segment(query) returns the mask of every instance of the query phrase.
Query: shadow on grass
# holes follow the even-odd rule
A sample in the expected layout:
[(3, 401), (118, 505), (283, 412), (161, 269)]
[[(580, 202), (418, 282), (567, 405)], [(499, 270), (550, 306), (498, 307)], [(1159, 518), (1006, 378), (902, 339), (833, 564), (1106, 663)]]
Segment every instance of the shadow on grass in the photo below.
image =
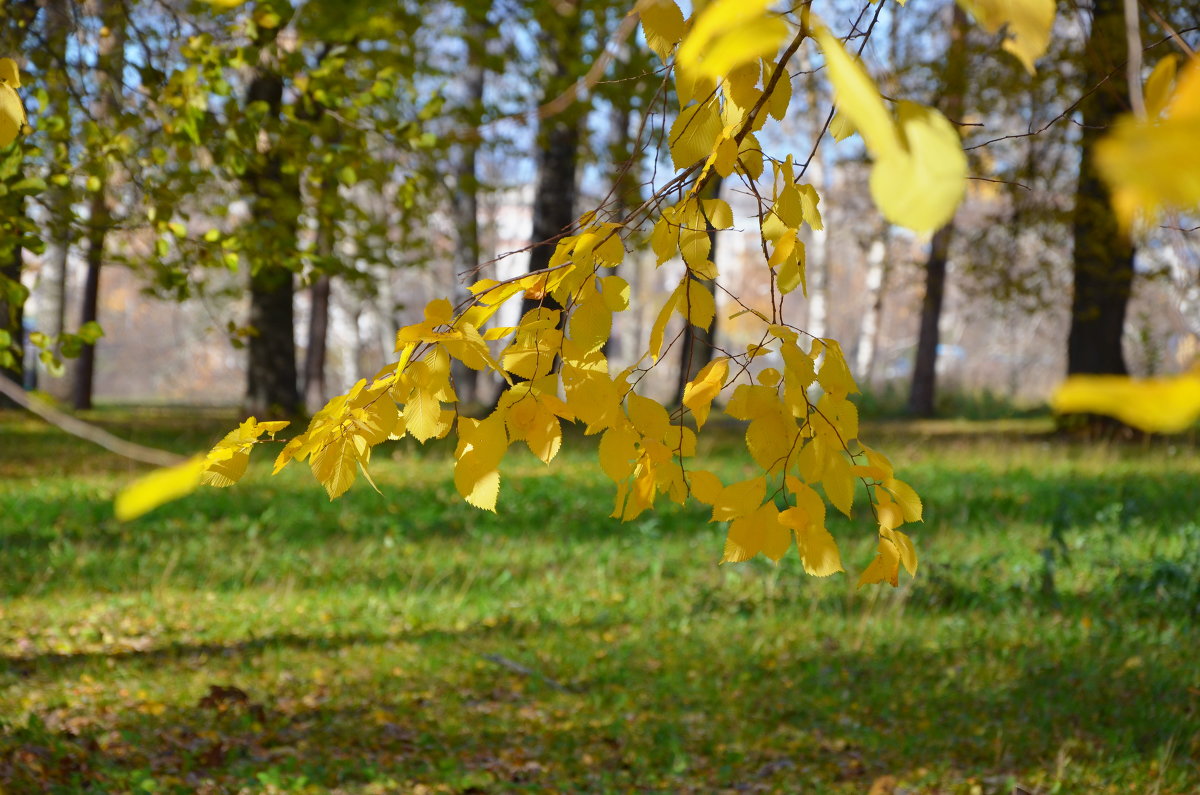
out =
[[(1144, 784), (1152, 762), (1172, 746), (1165, 791), (1184, 791), (1200, 783), (1194, 755), (1200, 728), (1197, 699), (1182, 674), (1146, 662), (1131, 666), (1126, 648), (1093, 638), (1024, 640), (1003, 648), (982, 648), (968, 642), (931, 651), (911, 642), (857, 652), (834, 641), (802, 638), (776, 652), (685, 636), (613, 645), (609, 659), (578, 679), (579, 694), (562, 693), (503, 669), (471, 666), (483, 648), (503, 648), (512, 641), (496, 630), (482, 633), (437, 632), (415, 637), (425, 653), (446, 661), (446, 666), (386, 680), (350, 676), (338, 686), (305, 681), (279, 691), (258, 690), (235, 675), (192, 707), (103, 718), (72, 728), (34, 720), (0, 734), (0, 781), (16, 792), (25, 784), (69, 786), (83, 777), (97, 787), (124, 789), (141, 776), (174, 781), (178, 792), (213, 784), (213, 791), (232, 792), (242, 786), (304, 782), (324, 788), (371, 783), (447, 783), (459, 791), (509, 791), (515, 788), (591, 791), (635, 787), (674, 791), (844, 789), (863, 792), (875, 776), (891, 774), (944, 787), (965, 786), (966, 779), (1049, 783), (1063, 776), (1062, 792), (1088, 792), (1105, 785)], [(276, 643), (329, 653), (329, 666), (344, 666), (343, 648), (390, 642), (388, 637), (309, 638), (286, 636), (230, 646), (237, 657)], [(529, 646), (553, 650), (559, 671), (587, 664), (591, 650), (562, 646), (563, 626), (547, 625), (525, 640)], [(164, 663), (221, 651), (219, 646), (165, 651)], [(245, 660), (231, 669), (248, 675)]]

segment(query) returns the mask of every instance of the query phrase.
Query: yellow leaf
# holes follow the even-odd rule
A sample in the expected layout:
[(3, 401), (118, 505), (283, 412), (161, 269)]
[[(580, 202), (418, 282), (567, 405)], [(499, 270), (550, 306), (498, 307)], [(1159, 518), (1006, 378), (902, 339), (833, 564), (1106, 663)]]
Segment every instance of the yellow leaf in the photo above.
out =
[(1144, 96), (1147, 118), (1154, 119), (1161, 115), (1168, 106), (1174, 91), (1177, 73), (1178, 57), (1174, 54), (1169, 54), (1160, 60), (1153, 70), (1145, 85)]
[(117, 494), (114, 503), (114, 512), (118, 521), (128, 521), (138, 517), (161, 505), (188, 495), (200, 487), (202, 474), (207, 465), (205, 456), (198, 455), (174, 466), (158, 469), (140, 477), (121, 489)]
[(416, 389), (411, 394), (405, 406), (403, 414), (408, 433), (421, 442), (438, 437), (441, 432), (441, 404), (432, 391), (423, 389)]
[(693, 470), (688, 473), (688, 485), (691, 493), (698, 501), (711, 506), (719, 499), (724, 487), (719, 477), (710, 471), (702, 470)]
[(727, 177), (733, 172), (737, 164), (739, 147), (735, 139), (728, 137), (722, 137), (713, 155), (713, 166), (720, 176)]
[(653, 400), (631, 392), (628, 398), (628, 414), (632, 423), (639, 433), (648, 438), (661, 441), (665, 435), (670, 424), (669, 415), (666, 409), (660, 404)]
[(1136, 380), (1123, 376), (1110, 375), (1072, 376), (1057, 390), (1052, 400), (1052, 409), (1059, 414), (1080, 413), (1094, 413), (1114, 417), (1122, 422), (1148, 432), (1159, 433), (1179, 433), (1192, 427), (1200, 417), (1200, 371), (1177, 376)]
[(778, 121), (782, 121), (786, 113), (792, 97), (792, 85), (791, 76), (785, 66), (779, 66), (782, 72), (768, 100), (767, 107), (769, 114)]
[(234, 485), (243, 477), (247, 469), (249, 460), (249, 452), (222, 451), (215, 458), (211, 453), (208, 457), (208, 462), (201, 479), (202, 484), (218, 487), (226, 487)]
[(911, 540), (906, 534), (898, 530), (881, 529), (881, 535), (892, 540), (896, 547), (901, 563), (910, 575), (915, 575), (918, 565), (916, 552)]
[(601, 290), (605, 303), (612, 312), (624, 311), (629, 305), (631, 288), (627, 281), (619, 276), (611, 275), (601, 278)]
[(331, 501), (345, 493), (353, 483), (357, 474), (357, 461), (355, 447), (351, 438), (346, 436), (339, 436), (312, 453), (310, 457), (310, 466), (315, 477), (326, 489)]
[(921, 500), (913, 488), (907, 484), (897, 479), (889, 477), (882, 482), (882, 486), (891, 493), (900, 507), (905, 522), (915, 522), (922, 521), (922, 512), (923, 508)]
[(773, 388), (758, 385), (740, 384), (734, 389), (733, 394), (725, 407), (725, 413), (734, 418), (744, 420), (750, 420), (776, 410), (779, 403), (777, 391)]
[(835, 90), (839, 110), (862, 136), (875, 162), (870, 179), (873, 198), (888, 221), (922, 232), (934, 230), (950, 220), (965, 191), (966, 160), (957, 131), (937, 110), (907, 102), (898, 103), (899, 125), (894, 122), (876, 86), (862, 66), (852, 59), (828, 30), (822, 27), (814, 34), (821, 46)]
[(776, 562), (784, 556), (791, 542), (791, 533), (778, 522), (778, 510), (771, 501), (758, 506), (749, 513), (733, 520), (729, 528), (724, 552), (721, 562), (741, 562), (751, 559), (761, 551)]
[(679, 302), (681, 293), (685, 284), (681, 283), (663, 304), (652, 327), (649, 340), (648, 351), (653, 361), (657, 361), (660, 355), (667, 324)]
[(840, 450), (830, 450), (826, 457), (821, 483), (831, 504), (848, 517), (850, 517), (856, 483), (856, 479), (848, 461), (842, 454)]
[(708, 286), (696, 279), (685, 277), (687, 288), (685, 303), (682, 308), (687, 319), (694, 326), (706, 330), (711, 327), (716, 311), (714, 297)]
[(902, 100), (898, 105), (898, 116), (906, 147), (885, 156), (878, 157), (870, 177), (872, 196), (887, 220), (919, 232), (934, 231), (950, 221), (965, 192), (967, 169), (967, 162), (958, 133), (950, 122), (937, 110)]
[(720, 494), (713, 503), (712, 521), (730, 521), (740, 516), (744, 516), (755, 510), (762, 502), (766, 492), (766, 480), (764, 476), (751, 479), (732, 484), (723, 488)]
[(753, 134), (748, 134), (743, 138), (738, 151), (738, 169), (757, 181), (762, 175), (764, 169), (763, 162), (763, 155), (760, 144)]
[(502, 416), (495, 412), (483, 421), (461, 417), (458, 424), (459, 440), (456, 452), (456, 464), (454, 472), (455, 485), (459, 493), (470, 504), (478, 508), (494, 512), (500, 484), (499, 464), (507, 448), (508, 441)]
[(857, 408), (845, 398), (826, 393), (817, 403), (818, 421), (824, 421), (829, 423), (836, 429), (838, 437), (845, 441), (857, 438), (859, 431), (858, 415)]
[(249, 417), (213, 447), (207, 456), (208, 465), (201, 479), (204, 484), (220, 487), (232, 486), (245, 474), (249, 459), (249, 453), (262, 434), (267, 433), (273, 435), (289, 425), (288, 421), (278, 421), (258, 423), (255, 417)]
[(833, 118), (830, 124), (830, 132), (835, 141), (842, 141), (854, 134), (855, 130), (852, 124), (844, 113), (839, 112)]
[(838, 110), (861, 135), (869, 150), (876, 159), (892, 153), (902, 147), (895, 125), (874, 82), (863, 67), (846, 52), (840, 43), (827, 28), (820, 27), (813, 33), (825, 57), (831, 81), (835, 89)]
[(770, 471), (782, 465), (788, 456), (799, 451), (795, 442), (799, 431), (795, 422), (782, 403), (777, 400), (774, 410), (757, 415), (749, 424), (746, 434), (747, 448), (758, 465), (765, 471)]
[(894, 587), (898, 585), (898, 574), (900, 562), (900, 553), (898, 548), (892, 540), (881, 535), (878, 542), (877, 555), (870, 565), (861, 574), (857, 585), (860, 589), (863, 585), (887, 582)]
[(686, 107), (679, 114), (671, 128), (669, 138), (671, 155), (676, 171), (692, 165), (697, 161), (706, 159), (713, 150), (721, 133), (722, 127), (715, 99)]
[(815, 188), (811, 184), (799, 185), (802, 210), (805, 221), (815, 231), (823, 231), (823, 223), (819, 208), (820, 197)]
[[(779, 514), (779, 523), (793, 531), (804, 569), (811, 576), (825, 577), (844, 570), (836, 543), (824, 525), (823, 503), (822, 510), (819, 519), (801, 507), (788, 508)], [(812, 492), (819, 504), (820, 497)]]
[(601, 467), (607, 476), (615, 482), (622, 482), (632, 474), (637, 454), (636, 446), (639, 436), (631, 427), (614, 426), (605, 431), (599, 445), (599, 456)]
[(1004, 26), (1006, 34), (1002, 48), (1019, 59), (1031, 75), (1035, 72), (1034, 61), (1045, 52), (1049, 44), (1055, 13), (1054, 0), (958, 0), (959, 4), (974, 17), (981, 26), (990, 33), (995, 33)]
[(708, 363), (685, 388), (682, 402), (692, 413), (698, 429), (702, 428), (708, 417), (712, 402), (723, 388), (728, 372), (728, 358), (720, 357)]
[(849, 394), (859, 392), (847, 365), (839, 344), (835, 339), (825, 338), (820, 341), (824, 344), (825, 354), (821, 368), (817, 375), (817, 379), (821, 386), (826, 392), (835, 397), (844, 398)]
[(668, 61), (671, 52), (683, 36), (686, 28), (683, 14), (673, 0), (640, 0), (636, 7), (640, 17), (648, 45), (664, 62)]
[(788, 26), (781, 17), (767, 13), (772, 0), (713, 0), (694, 19), (691, 30), (680, 44), (677, 61), (686, 68), (699, 74), (715, 78), (722, 77), (742, 65), (774, 54), (788, 33)]
[(757, 86), (760, 76), (760, 62), (756, 60), (744, 64), (729, 72), (726, 76), (723, 87), (730, 102), (742, 108), (748, 108), (753, 106), (761, 94)]
[(612, 322), (612, 313), (601, 294), (593, 290), (573, 310), (570, 321), (569, 328), (572, 339), (585, 352), (597, 351), (601, 349), (610, 336)]
[(502, 401), (500, 405), (506, 407), (505, 421), (509, 436), (513, 440), (524, 440), (532, 453), (545, 463), (549, 464), (557, 454), (561, 446), (561, 426), (558, 418), (547, 403), (548, 396), (529, 393), (524, 395), (510, 397), (513, 391), (509, 389), (508, 402)]

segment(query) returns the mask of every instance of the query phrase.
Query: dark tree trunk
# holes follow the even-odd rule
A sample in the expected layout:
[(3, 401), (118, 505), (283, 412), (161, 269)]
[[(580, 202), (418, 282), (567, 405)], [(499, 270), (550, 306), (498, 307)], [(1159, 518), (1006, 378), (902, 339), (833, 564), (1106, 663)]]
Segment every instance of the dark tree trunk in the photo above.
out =
[[(573, 119), (549, 119), (543, 121), (543, 133), (539, 137), (542, 143), (538, 153), (538, 174), (533, 210), (532, 239), (534, 246), (530, 253), (528, 270), (532, 272), (548, 267), (560, 235), (568, 230), (575, 221), (576, 175), (579, 138), (578, 122)], [(524, 310), (528, 311), (539, 306), (556, 309), (561, 308), (548, 294), (544, 299), (535, 301), (526, 300)]]
[(1082, 116), (1080, 155), (1081, 159), (1072, 224), (1074, 288), (1068, 346), (1068, 374), (1127, 374), (1122, 348), (1125, 317), (1133, 279), (1134, 250), (1129, 237), (1121, 232), (1111, 205), (1109, 190), (1094, 166), (1094, 147), (1120, 113), (1128, 111), (1128, 83), (1124, 66), (1126, 48), (1122, 0), (1094, 0), (1092, 27), (1084, 54), (1083, 90), (1096, 89), (1079, 104)]
[[(98, 44), (97, 67), (100, 96), (93, 114), (102, 127), (120, 113), (119, 95), (125, 61), (124, 55), (125, 33), (123, 4), (118, 0), (100, 0), (99, 13), (103, 27)], [(100, 285), (106, 237), (111, 224), (108, 189), (109, 169), (103, 153), (97, 153), (91, 172), (99, 179), (99, 186), (90, 198), (87, 236), (86, 273), (80, 318), (80, 326), (97, 321)], [(84, 344), (75, 372), (72, 400), (75, 410), (91, 409), (93, 404), (96, 348), (94, 344)]]
[[(24, 304), (28, 294), (20, 282), (23, 266), (23, 252), (22, 237), (27, 234), (24, 195), (10, 192), (0, 197), (0, 330), (7, 331), (11, 341), (13, 362), (11, 366), (0, 365), (0, 378), (4, 378), (23, 386)], [(17, 54), (23, 51), (28, 32), (38, 10), (35, 0), (14, 0), (5, 5), (0, 13), (0, 52), (20, 60)], [(7, 398), (0, 396), (0, 407), (14, 405)], [(10, 178), (15, 182), (22, 178), (18, 172)]]
[(250, 325), (253, 329), (248, 345), (246, 411), (258, 417), (297, 414), (301, 408), (297, 374), (294, 334), (294, 273), (286, 264), (296, 256), (300, 193), (298, 173), (284, 173), (285, 154), (280, 148), (280, 119), (284, 81), (274, 65), (274, 41), (261, 42), (260, 60), (247, 91), (246, 103), (263, 102), (269, 107), (257, 156), (248, 170), (246, 179), (253, 198), (252, 213), (257, 230), (256, 261), (251, 263), (251, 292)]
[[(688, 324), (680, 353), (680, 364), (675, 399), (675, 405), (682, 404), (686, 384), (695, 378), (706, 365), (712, 361), (718, 325), (719, 313), (716, 313), (708, 330)], [(720, 176), (714, 176), (710, 181), (705, 191), (707, 198), (718, 198), (723, 180)], [(709, 225), (708, 234), (710, 244), (709, 259), (716, 262), (718, 237), (716, 229)], [(716, 299), (716, 280), (698, 279), (689, 272), (688, 278), (698, 282)]]
[(916, 416), (929, 417), (935, 413), (936, 393), (936, 364), (940, 333), (939, 326), (944, 297), (949, 246), (953, 233), (952, 223), (936, 231), (931, 243), (930, 251), (926, 266), (925, 292), (922, 303), (918, 341), (909, 400), (909, 411)]
[(328, 395), (326, 369), (328, 326), (331, 292), (331, 277), (324, 273), (310, 286), (310, 321), (304, 373), (305, 379), (304, 399), (306, 410), (312, 415), (325, 404)]
[(251, 295), (250, 324), (257, 332), (250, 338), (248, 370), (247, 411), (256, 416), (295, 413), (299, 406), (295, 357), (293, 300), (294, 296), (294, 281), (292, 272), (282, 267), (265, 267), (251, 277)]
[[(936, 368), (940, 334), (939, 326), (944, 299), (949, 251), (954, 232), (953, 219), (933, 235), (926, 267), (926, 282), (908, 407), (911, 414), (922, 417), (932, 416), (936, 409)], [(949, 44), (942, 81), (942, 95), (939, 105), (944, 114), (955, 123), (962, 119), (967, 87), (967, 60), (966, 41), (969, 22), (965, 13), (960, 6), (954, 4)]]
[[(540, 119), (537, 140), (537, 180), (534, 199), (531, 240), (533, 244), (528, 267), (530, 273), (548, 267), (560, 235), (568, 231), (575, 221), (577, 166), (581, 124), (583, 116), (582, 103), (577, 101), (560, 112)], [(577, 3), (564, 3), (560, 15), (549, 20), (540, 38), (544, 56), (547, 60), (548, 72), (542, 101), (548, 101), (558, 96), (574, 82), (571, 69), (579, 59), (581, 28), (580, 12)], [(540, 306), (557, 309), (561, 308), (551, 297), (538, 300), (525, 300), (524, 312)]]

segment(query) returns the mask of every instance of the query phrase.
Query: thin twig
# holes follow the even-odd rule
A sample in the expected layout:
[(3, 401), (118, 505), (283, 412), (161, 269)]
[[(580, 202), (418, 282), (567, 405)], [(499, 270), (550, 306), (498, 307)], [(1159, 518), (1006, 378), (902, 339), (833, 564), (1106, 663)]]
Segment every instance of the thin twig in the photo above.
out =
[(523, 676), (539, 679), (555, 690), (566, 693), (577, 692), (576, 690), (553, 679), (548, 676), (508, 658), (498, 654), (482, 654), (482, 658)]

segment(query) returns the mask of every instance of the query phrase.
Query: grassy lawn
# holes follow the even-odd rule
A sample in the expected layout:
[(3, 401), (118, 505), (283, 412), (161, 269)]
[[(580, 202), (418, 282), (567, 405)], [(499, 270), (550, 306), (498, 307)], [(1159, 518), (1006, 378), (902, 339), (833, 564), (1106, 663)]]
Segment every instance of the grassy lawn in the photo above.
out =
[[(523, 454), (509, 465), (498, 517), (468, 508), (454, 494), (447, 448), (394, 447), (374, 469), (382, 497), (363, 483), (333, 504), (303, 468), (266, 478), (266, 460), (235, 490), (209, 490), (123, 526), (111, 519), (111, 494), (140, 469), (13, 413), (0, 413), (0, 792), (475, 792), (548, 791), (1009, 793), (1015, 783), (1035, 792), (1200, 793), (1200, 460), (1195, 443), (1089, 447), (1046, 439), (1033, 423), (886, 425), (867, 433), (926, 499), (926, 524), (914, 529), (922, 569), (896, 588), (854, 590), (855, 577), (874, 555), (868, 518), (831, 524), (851, 574), (821, 581), (804, 575), (797, 559), (718, 567), (724, 529), (707, 523), (704, 509), (668, 507), (624, 526), (608, 519), (613, 491), (591, 466), (589, 440), (579, 440), (550, 471)], [(100, 419), (126, 437), (183, 451), (204, 447), (236, 421), (234, 417), (104, 413)], [(732, 434), (707, 452), (728, 475), (747, 468)]]

